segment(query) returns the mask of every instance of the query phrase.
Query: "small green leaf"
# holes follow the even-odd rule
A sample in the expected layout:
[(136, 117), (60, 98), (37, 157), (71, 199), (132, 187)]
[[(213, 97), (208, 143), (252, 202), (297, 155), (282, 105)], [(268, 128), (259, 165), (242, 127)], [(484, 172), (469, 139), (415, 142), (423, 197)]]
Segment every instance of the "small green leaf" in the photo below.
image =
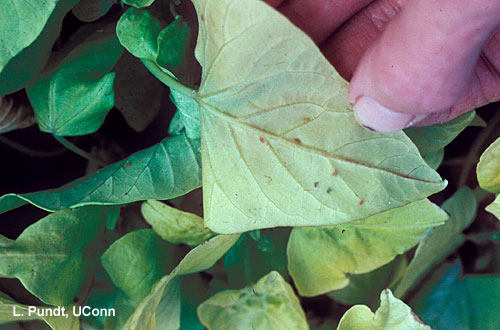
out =
[[(182, 124), (186, 131), (186, 135), (191, 138), (200, 138), (201, 134), (200, 121), (200, 110), (199, 105), (197, 101), (171, 89), (171, 99), (178, 109), (176, 113), (179, 117), (178, 119)], [(180, 130), (177, 128), (172, 128), (173, 131)]]
[(146, 7), (151, 5), (155, 0), (122, 0), (123, 3), (134, 7), (137, 8), (141, 8)]
[(262, 1), (234, 0), (193, 0), (199, 21), (198, 41), (195, 54), (203, 70), (200, 88), (192, 97), (199, 102), (202, 130), (204, 217), (206, 226), (215, 232), (225, 234), (279, 226), (310, 226), (333, 225), (366, 218), (392, 208), (406, 205), (443, 189), (446, 185), (435, 171), (428, 166), (411, 140), (402, 132), (389, 135), (382, 135), (363, 129), (355, 120), (348, 96), (348, 83), (339, 75), (310, 38), (286, 18)]
[(7, 194), (0, 197), (0, 214), (28, 203), (49, 211), (53, 211), (89, 205), (119, 205), (147, 199), (171, 199), (185, 194), (201, 186), (201, 164), (199, 150), (199, 140), (190, 140), (183, 134), (166, 139), (147, 149), (138, 152), (119, 162), (109, 166), (89, 177), (80, 178), (60, 188), (33, 193), (23, 194)]
[(156, 59), (157, 64), (164, 68), (168, 69), (170, 71), (174, 71), (181, 65), (186, 47), (190, 39), (190, 31), (188, 26), (181, 16), (177, 16), (173, 22), (171, 23), (160, 32), (158, 36), (158, 49)]
[(0, 247), (0, 277), (17, 277), (28, 291), (47, 304), (62, 306), (68, 306), (87, 277), (91, 275), (94, 261), (93, 257), (96, 247), (95, 241), (105, 230), (105, 209), (100, 207), (88, 207), (72, 210), (60, 211), (49, 215), (30, 226), (16, 239), (14, 243), (6, 247)]
[(411, 304), (422, 320), (428, 324), (435, 330), (446, 330), (450, 329), (463, 330), (475, 329), (486, 330), (497, 330), (500, 323), (500, 281), (500, 276), (462, 276), (460, 262), (447, 267), (444, 272), (439, 270), (433, 273), (433, 275), (418, 292), (416, 297), (412, 300)]
[(273, 271), (260, 279), (256, 284), (241, 290), (227, 290), (216, 294), (200, 305), (197, 310), (201, 323), (209, 329), (272, 329), (293, 330), (309, 329), (304, 312), (301, 307), (298, 299), (295, 295), (292, 288), (277, 271)]
[(440, 166), (444, 158), (444, 148), (438, 150), (431, 153), (422, 155), (423, 158), (431, 168), (436, 169)]
[(134, 56), (140, 58), (154, 61), (156, 58), (158, 45), (157, 42), (157, 38), (160, 32), (160, 23), (155, 19), (153, 19), (149, 11), (140, 11), (130, 7), (121, 17), (117, 24), (116, 33), (121, 44)]
[(419, 245), (405, 275), (395, 290), (395, 296), (401, 297), (433, 266), (465, 241), (462, 231), (469, 226), (476, 216), (477, 208), (477, 201), (472, 191), (468, 188), (463, 188), (443, 203), (442, 208), (448, 213), (450, 217), (446, 224), (440, 227), (433, 229)]
[(447, 218), (446, 213), (428, 200), (421, 200), (399, 208), (392, 209), (365, 219), (337, 226), (302, 228), (294, 228), (290, 237), (287, 251), (288, 257), (288, 267), (300, 294), (306, 296), (312, 296), (343, 288), (349, 284), (348, 274), (361, 274), (369, 272), (385, 264), (406, 251), (422, 240), (431, 228), (441, 225)]
[(117, 1), (118, 0), (80, 0), (80, 2), (72, 9), (72, 13), (76, 16), (75, 17), (84, 22), (92, 22), (97, 20), (106, 14)]
[(140, 304), (128, 320), (123, 329), (130, 330), (152, 330), (157, 329), (157, 320), (156, 311), (162, 299), (170, 299), (170, 297), (165, 298), (165, 292), (172, 290), (171, 286), (175, 285), (174, 278), (179, 275), (183, 275), (198, 272), (212, 267), (229, 249), (238, 239), (240, 235), (219, 235), (206, 242), (199, 245), (189, 252), (172, 272), (161, 279), (155, 284), (151, 292)]
[(54, 10), (59, 0), (33, 1), (4, 0), (0, 2), (0, 31), (3, 31), (0, 35), (0, 73), (5, 68), (8, 62), (36, 40), (41, 33)]
[(155, 233), (150, 229), (140, 229), (127, 234), (113, 243), (101, 257), (101, 263), (111, 278), (114, 284), (128, 296), (132, 300), (138, 302), (142, 301), (149, 293), (154, 284), (168, 271), (170, 264), (170, 245), (164, 241)]
[(479, 162), (477, 166), (477, 178), (480, 186), (484, 189), (491, 192), (496, 193), (500, 193), (500, 138), (499, 138), (491, 144), (484, 152), (481, 156)]
[[(35, 313), (29, 311), (29, 306), (18, 303), (12, 300), (7, 296), (0, 292), (0, 324), (12, 322), (18, 322), (32, 320), (42, 320), (54, 330), (80, 330), (80, 324), (78, 318), (74, 316), (71, 310), (66, 310), (68, 317), (54, 316), (39, 316)], [(39, 307), (37, 308), (43, 309), (43, 307)], [(54, 309), (49, 307), (47, 308)]]
[(89, 134), (95, 132), (102, 124), (107, 113), (114, 105), (114, 94), (113, 89), (114, 73), (108, 73), (121, 56), (122, 49), (116, 37), (110, 33), (101, 33), (90, 37), (90, 40), (77, 46), (69, 53), (55, 70), (50, 70), (41, 74), (33, 84), (27, 90), (30, 101), (33, 106), (40, 130), (60, 136), (71, 136)]
[[(0, 67), (0, 95), (6, 95), (17, 91), (23, 88), (33, 79), (39, 74), (46, 64), (54, 44), (60, 33), (63, 20), (68, 11), (79, 1), (77, 0), (63, 0), (55, 1), (51, 0), (50, 3), (56, 3), (56, 6), (41, 33), (36, 40), (10, 60), (3, 70)], [(17, 32), (9, 27), (6, 31), (2, 26), (0, 30), (2, 33), (0, 37), (0, 42), (7, 40), (2, 38), (8, 37), (12, 31), (16, 33), (16, 38), (18, 38)], [(1, 1), (0, 8), (14, 1), (25, 6), (29, 2), (14, 0)], [(0, 17), (3, 17), (4, 14), (8, 15), (9, 11), (0, 10)], [(9, 21), (0, 18), (1, 23)], [(38, 7), (42, 2), (37, 2)], [(41, 11), (36, 13), (40, 15)]]
[(476, 115), (475, 111), (471, 111), (443, 124), (436, 124), (432, 126), (420, 127), (414, 127), (405, 129), (405, 132), (417, 146), (422, 155), (431, 154), (445, 147), (452, 141), (472, 122)]
[(165, 240), (171, 243), (182, 243), (194, 246), (199, 244), (216, 235), (204, 227), (203, 219), (196, 215), (191, 213), (181, 211), (177, 209), (155, 200), (150, 200), (143, 203), (141, 207), (142, 214), (147, 222), (152, 226), (153, 230)]
[[(130, 127), (139, 132), (144, 131), (149, 124), (153, 121), (160, 111), (162, 104), (162, 96), (165, 91), (164, 85), (151, 74), (138, 59), (128, 53), (124, 53), (113, 70), (116, 74), (114, 86), (115, 94), (115, 107), (120, 111)], [(131, 84), (131, 81), (136, 81), (141, 84)]]
[(375, 309), (378, 306), (380, 293), (386, 288), (392, 289), (395, 284), (403, 277), (408, 266), (406, 258), (402, 256), (387, 264), (375, 270), (365, 274), (355, 275), (349, 275), (349, 284), (345, 288), (328, 293), (328, 296), (337, 301), (345, 305), (363, 304)]
[(382, 292), (380, 296), (380, 306), (374, 314), (367, 306), (361, 305), (357, 305), (350, 308), (344, 315), (340, 321), (337, 330), (359, 330), (363, 329), (378, 330), (431, 330), (431, 328), (420, 322), (412, 313), (411, 309), (403, 302), (392, 295), (391, 291), (387, 289)]

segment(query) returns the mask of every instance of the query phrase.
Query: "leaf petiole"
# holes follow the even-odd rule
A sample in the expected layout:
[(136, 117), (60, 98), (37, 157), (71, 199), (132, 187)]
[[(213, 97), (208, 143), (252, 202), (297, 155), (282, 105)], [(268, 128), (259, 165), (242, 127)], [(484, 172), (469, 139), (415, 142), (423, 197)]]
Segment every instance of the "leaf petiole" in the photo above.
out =
[(89, 153), (81, 149), (64, 138), (65, 137), (53, 135), (55, 139), (59, 142), (65, 147), (73, 152), (90, 161), (92, 161), (96, 162), (99, 166), (103, 167), (107, 164), (104, 163), (100, 160), (96, 158)]
[(150, 60), (141, 59), (141, 60), (148, 70), (159, 80), (170, 88), (190, 98), (194, 98), (196, 92), (192, 89), (184, 85), (172, 76), (165, 72), (154, 62)]

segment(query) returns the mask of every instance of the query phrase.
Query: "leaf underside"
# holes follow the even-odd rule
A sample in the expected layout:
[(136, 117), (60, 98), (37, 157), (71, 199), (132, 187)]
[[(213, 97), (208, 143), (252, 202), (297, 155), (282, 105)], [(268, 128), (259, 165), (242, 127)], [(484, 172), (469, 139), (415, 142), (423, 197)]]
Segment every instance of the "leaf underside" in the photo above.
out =
[(201, 109), (204, 204), (205, 224), (217, 233), (232, 233), (277, 226), (314, 226), (342, 223), (363, 218), (423, 198), (444, 188), (446, 184), (421, 158), (416, 147), (402, 131), (391, 135), (380, 135), (361, 128), (354, 118), (347, 94), (348, 83), (342, 79), (309, 38), (285, 18), (261, 1), (230, 0), (194, 0), (200, 27), (196, 52), (196, 56), (203, 69), (201, 85), (195, 97)]

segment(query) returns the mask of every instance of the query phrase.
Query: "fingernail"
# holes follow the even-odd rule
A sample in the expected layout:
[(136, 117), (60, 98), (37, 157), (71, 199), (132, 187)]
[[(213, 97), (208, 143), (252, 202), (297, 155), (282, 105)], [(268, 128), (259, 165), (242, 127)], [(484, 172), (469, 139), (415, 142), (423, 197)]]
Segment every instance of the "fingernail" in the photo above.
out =
[(357, 99), (354, 105), (353, 109), (356, 120), (360, 123), (360, 125), (370, 130), (382, 133), (390, 133), (395, 132), (407, 127), (411, 124), (415, 117), (414, 115), (407, 114), (405, 113), (395, 112), (381, 105), (373, 99), (364, 95), (363, 97)]

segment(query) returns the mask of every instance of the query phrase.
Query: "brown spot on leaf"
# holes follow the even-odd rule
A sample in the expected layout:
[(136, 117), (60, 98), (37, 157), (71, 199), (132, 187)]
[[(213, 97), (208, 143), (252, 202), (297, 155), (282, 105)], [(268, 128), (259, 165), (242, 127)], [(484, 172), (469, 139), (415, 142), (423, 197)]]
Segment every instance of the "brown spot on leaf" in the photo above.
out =
[(307, 117), (305, 117), (301, 120), (305, 123), (309, 123), (307, 122), (311, 121), (311, 118)]
[(301, 145), (302, 143), (302, 141), (298, 138), (294, 138), (293, 141), (295, 143)]
[(259, 141), (262, 143), (266, 142), (265, 141), (264, 137), (260, 136), (262, 137), (259, 137)]
[(360, 200), (359, 205), (360, 206), (362, 206), (364, 204), (364, 200)]

